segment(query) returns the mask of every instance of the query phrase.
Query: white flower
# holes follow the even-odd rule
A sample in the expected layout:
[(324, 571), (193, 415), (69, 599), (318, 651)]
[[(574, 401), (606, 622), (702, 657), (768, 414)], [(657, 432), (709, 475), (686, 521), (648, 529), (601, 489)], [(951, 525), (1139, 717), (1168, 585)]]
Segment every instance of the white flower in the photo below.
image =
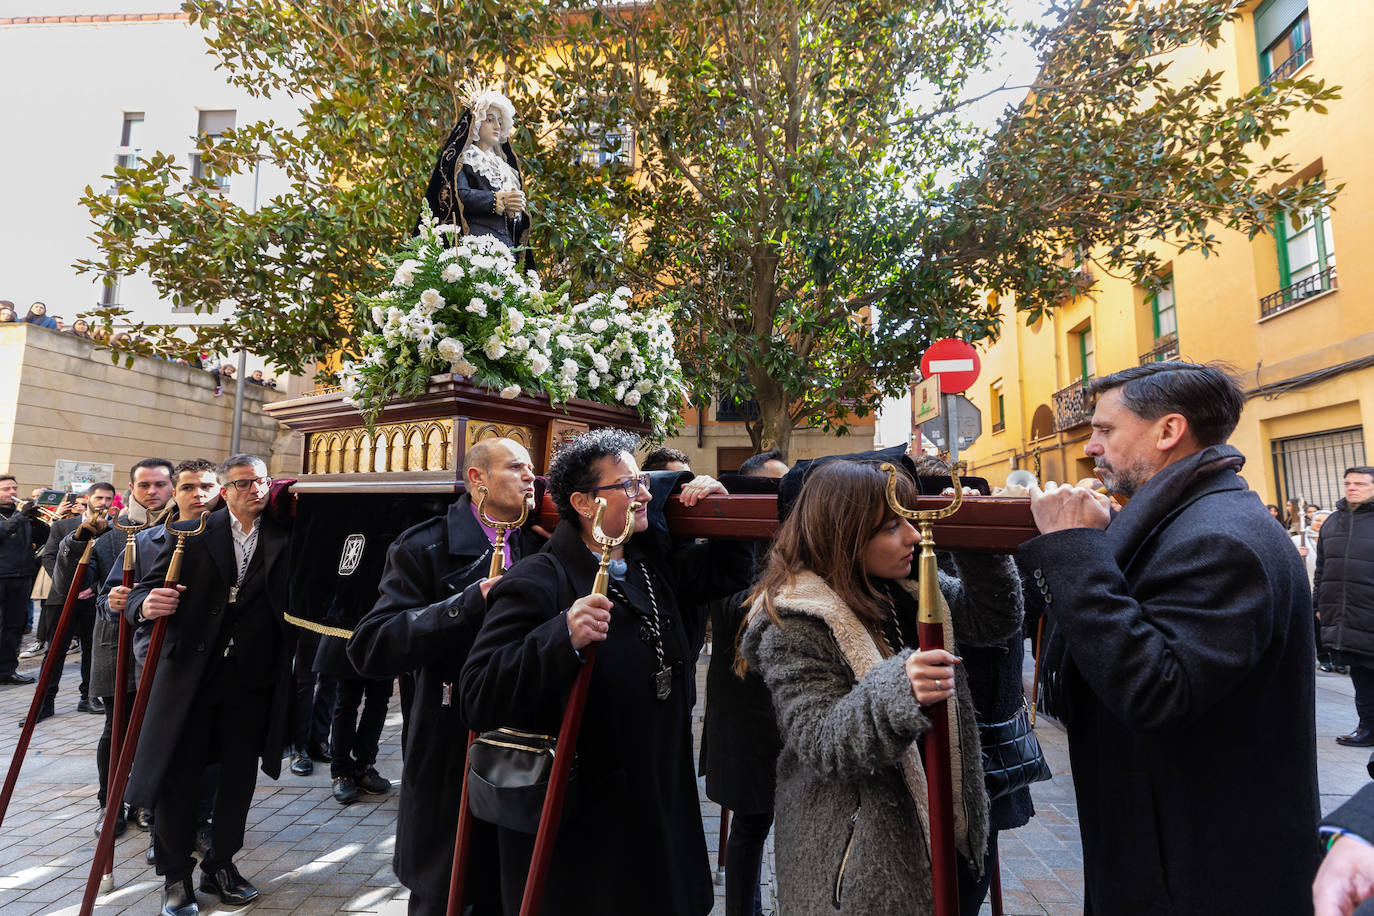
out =
[(559, 334), (556, 338), (556, 342), (560, 348), (567, 350), (572, 350), (575, 346), (573, 340), (566, 334)]
[(496, 259), (485, 255), (474, 255), (470, 260), (472, 266), (477, 269), (482, 270), (492, 270), (496, 267), (497, 263)]
[(509, 326), (512, 333), (519, 333), (525, 325), (526, 319), (524, 315), (517, 309), (512, 308), (507, 311)]
[(504, 399), (512, 399), (520, 395), (521, 391), (521, 387), (517, 384), (514, 384), (501, 389), (500, 393), (500, 397)]
[(529, 339), (523, 335), (519, 335), (509, 340), (509, 346), (512, 351), (517, 354), (526, 352), (529, 349), (530, 343)]
[(529, 363), (532, 374), (536, 376), (542, 376), (548, 371), (551, 365), (548, 357), (541, 352), (536, 350), (531, 353)]
[(629, 299), (632, 295), (631, 291), (628, 287), (622, 286), (616, 289), (613, 294), (613, 300), (622, 300), (618, 303), (619, 307), (624, 307), (625, 304), (623, 300)]
[(394, 276), (392, 285), (399, 288), (409, 287), (414, 281), (415, 271), (421, 266), (420, 262), (413, 260), (406, 260), (397, 269)]
[(541, 327), (535, 333), (534, 340), (537, 346), (542, 348), (546, 348), (551, 336), (550, 329)]
[(477, 282), (475, 286), (476, 291), (489, 299), (496, 300), (501, 299), (501, 290), (495, 285), (485, 282)]
[(441, 278), (446, 282), (455, 283), (463, 279), (465, 273), (462, 267), (455, 263), (446, 266), (441, 273)]
[(456, 259), (458, 252), (457, 248), (449, 248), (440, 253), (437, 260), (442, 263), (442, 262)]
[(591, 358), (593, 364), (596, 369), (602, 372), (607, 372), (610, 368), (609, 363), (605, 357), (599, 353), (593, 353)]
[(507, 351), (506, 346), (499, 336), (494, 333), (487, 341), (484, 347), (484, 351), (489, 358), (493, 360), (499, 359), (505, 355)]
[(641, 394), (636, 390), (629, 390), (624, 396), (622, 400), (627, 406), (634, 407), (638, 405), (641, 399)]
[(600, 377), (595, 370), (590, 370), (587, 377), (589, 387), (594, 389), (600, 386)]
[(385, 321), (385, 310), (379, 305), (371, 307), (371, 316), (373, 324), (380, 327)]
[(616, 325), (624, 329), (630, 328), (633, 322), (631, 316), (625, 312), (618, 312), (613, 316), (612, 320)]
[(445, 305), (445, 299), (435, 288), (428, 288), (421, 293), (419, 301), (419, 307), (424, 310), (425, 314), (429, 315), (441, 308)]
[(392, 306), (387, 309), (385, 325), (391, 327), (396, 328), (400, 326), (404, 323), (406, 316), (404, 312), (399, 308)]
[(653, 382), (647, 379), (643, 379), (634, 388), (642, 394), (648, 394), (654, 387)]
[(569, 381), (577, 376), (579, 371), (579, 367), (576, 361), (570, 358), (565, 358), (561, 365), (561, 376), (565, 381)]
[(600, 318), (596, 318), (589, 325), (591, 331), (598, 334), (603, 333), (607, 330), (608, 324), (605, 319)]
[(474, 375), (476, 371), (476, 367), (465, 359), (461, 359), (452, 363), (451, 368), (452, 372), (461, 376), (469, 378)]
[(462, 343), (452, 338), (445, 337), (437, 344), (437, 349), (441, 357), (451, 363), (457, 362), (463, 359), (465, 351)]
[(488, 311), (486, 303), (481, 299), (474, 296), (464, 310), (476, 314), (481, 317), (487, 317)]

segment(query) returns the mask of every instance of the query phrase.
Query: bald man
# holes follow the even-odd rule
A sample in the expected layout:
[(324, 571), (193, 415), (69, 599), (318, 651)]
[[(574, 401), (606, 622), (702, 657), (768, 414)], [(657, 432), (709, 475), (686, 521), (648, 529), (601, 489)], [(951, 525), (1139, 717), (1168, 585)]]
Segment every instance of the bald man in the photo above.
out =
[[(460, 717), (455, 685), (486, 608), (481, 583), (487, 575), (497, 533), (479, 517), (473, 498), (484, 485), (489, 490), (484, 514), (497, 521), (516, 521), (525, 500), (533, 497), (535, 476), (529, 452), (511, 439), (488, 439), (474, 445), (465, 455), (464, 480), (468, 491), (444, 514), (407, 530), (391, 546), (380, 586), (380, 599), (355, 629), (347, 651), (358, 672), (367, 677), (393, 677), (413, 672), (414, 684), (405, 748), (394, 863), (395, 874), (410, 890), (410, 914), (445, 913), (469, 727)], [(477, 916), (501, 913), (493, 829), (479, 821), (469, 871), (467, 900)], [(505, 545), (507, 566), (544, 544), (526, 523), (526, 528), (512, 532)]]

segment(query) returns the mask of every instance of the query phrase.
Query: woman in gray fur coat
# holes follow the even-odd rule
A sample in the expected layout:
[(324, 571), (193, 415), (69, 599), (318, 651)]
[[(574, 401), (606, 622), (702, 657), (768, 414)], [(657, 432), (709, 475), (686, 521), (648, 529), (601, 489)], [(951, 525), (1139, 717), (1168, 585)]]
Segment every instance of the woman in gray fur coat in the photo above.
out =
[[(761, 674), (771, 693), (783, 744), (777, 770), (775, 847), (780, 915), (924, 914), (933, 911), (927, 792), (919, 739), (930, 726), (923, 708), (950, 699), (956, 842), (961, 870), (972, 876), (981, 870), (988, 833), (988, 809), (974, 709), (956, 645), (990, 645), (1008, 640), (1021, 626), (1020, 584), (1010, 557), (982, 558), (960, 566), (960, 578), (941, 575), (941, 592), (947, 604), (945, 650), (917, 651), (917, 584), (909, 578), (919, 538), (912, 525), (889, 510), (885, 497), (886, 476), (872, 464), (837, 460), (813, 471), (774, 543), (740, 647), (746, 664)], [(914, 505), (917, 490), (908, 477), (899, 476), (897, 494), (904, 505)]]

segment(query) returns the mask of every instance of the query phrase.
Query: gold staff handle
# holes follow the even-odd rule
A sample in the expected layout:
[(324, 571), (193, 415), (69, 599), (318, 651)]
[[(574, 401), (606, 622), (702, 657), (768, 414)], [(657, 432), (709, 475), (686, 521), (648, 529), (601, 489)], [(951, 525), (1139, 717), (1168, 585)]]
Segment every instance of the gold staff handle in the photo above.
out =
[(177, 543), (170, 561), (165, 578), (164, 587), (173, 587), (180, 582), (181, 568), (185, 543), (188, 538), (199, 535), (205, 530), (208, 513), (204, 513), (199, 518), (197, 528), (190, 530), (178, 529), (168, 524), (166, 528), (177, 537)]
[(485, 513), (485, 506), (490, 492), (486, 486), (479, 486), (478, 491), (477, 512), (485, 524), (497, 531), (497, 538), (493, 545), (493, 552), (487, 578), (499, 577), (505, 571), (505, 546), (509, 530), (521, 528), (527, 520), (530, 508), (530, 499), (522, 499), (522, 507), (520, 517), (514, 522), (500, 521), (492, 518)]
[(597, 507), (592, 526), (593, 538), (602, 548), (597, 572), (593, 588), (593, 594), (606, 596), (609, 583), (609, 566), (612, 550), (627, 541), (634, 531), (634, 514), (643, 504), (632, 501), (627, 507), (624, 527), (620, 535), (613, 537), (607, 536), (602, 529), (602, 523), (607, 504), (604, 498), (596, 497)]

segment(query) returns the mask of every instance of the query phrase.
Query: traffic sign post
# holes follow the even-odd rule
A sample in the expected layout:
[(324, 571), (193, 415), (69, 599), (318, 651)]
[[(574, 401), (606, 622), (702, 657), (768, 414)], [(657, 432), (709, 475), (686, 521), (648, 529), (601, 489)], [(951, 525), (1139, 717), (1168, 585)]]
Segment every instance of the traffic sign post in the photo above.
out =
[(940, 393), (947, 395), (965, 392), (977, 380), (981, 367), (980, 359), (975, 348), (967, 342), (952, 338), (947, 338), (935, 342), (924, 352), (920, 365), (922, 375), (926, 377), (938, 376)]
[(946, 411), (948, 411), (948, 401), (953, 400), (957, 406), (955, 410), (957, 434), (953, 440), (954, 446), (950, 449), (949, 418), (948, 412), (939, 419), (924, 424), (920, 432), (939, 449), (949, 451), (952, 456), (957, 456), (959, 450), (970, 446), (979, 438), (981, 431), (981, 410), (964, 396), (955, 395), (946, 397)]

